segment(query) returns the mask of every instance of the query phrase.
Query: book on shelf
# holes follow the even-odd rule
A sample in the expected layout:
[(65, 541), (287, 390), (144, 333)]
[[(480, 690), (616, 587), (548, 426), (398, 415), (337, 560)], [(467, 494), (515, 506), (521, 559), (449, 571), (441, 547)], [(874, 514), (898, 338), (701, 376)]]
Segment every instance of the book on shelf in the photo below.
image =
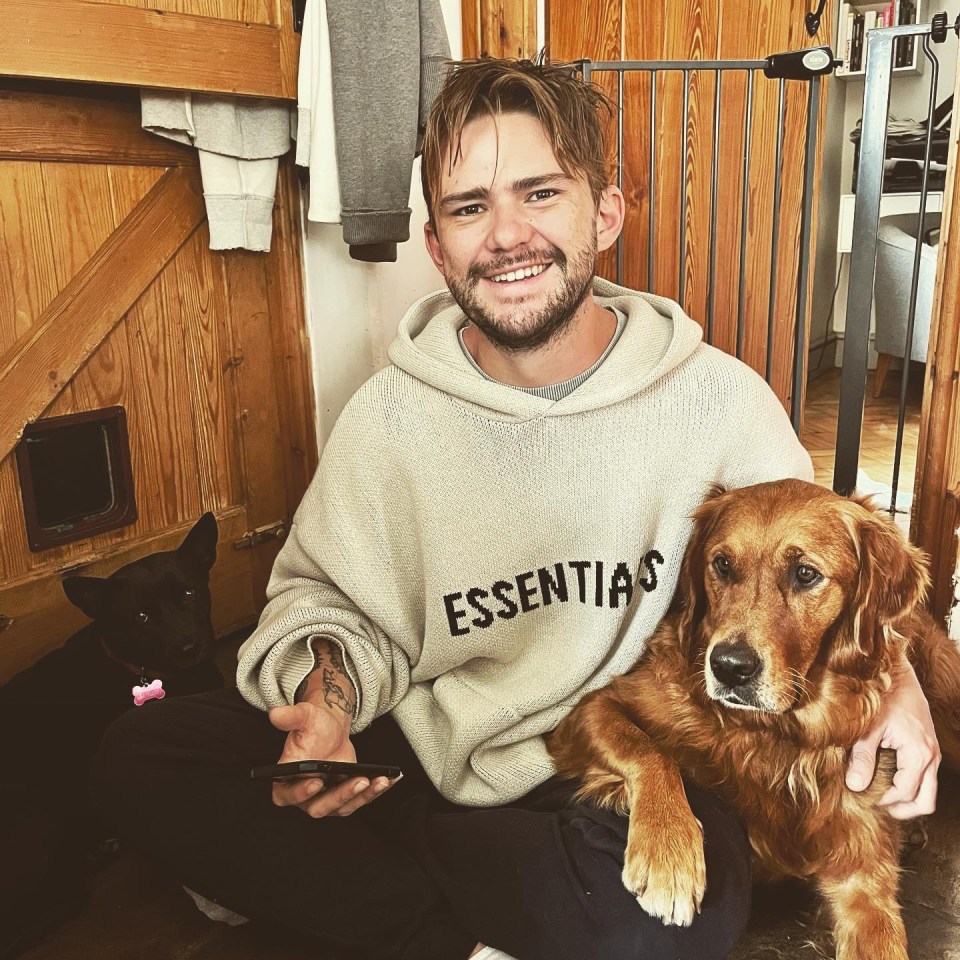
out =
[(878, 26), (878, 13), (874, 10), (864, 12), (863, 39), (861, 49), (860, 69), (865, 69), (867, 49), (866, 42), (866, 34)]
[[(843, 63), (842, 73), (857, 74), (864, 72), (866, 55), (866, 34), (873, 29), (917, 23), (919, 0), (890, 0), (884, 7), (875, 6), (872, 10), (862, 11), (847, 3), (841, 4), (836, 49)], [(913, 67), (916, 37), (899, 37), (894, 44), (894, 68)]]
[(851, 48), (851, 56), (850, 69), (854, 72), (860, 72), (863, 68), (864, 36), (864, 27), (865, 19), (863, 13), (857, 12), (854, 16), (853, 34)]
[[(904, 67), (912, 65), (914, 55), (915, 37), (904, 37), (897, 40), (894, 65), (898, 67)], [(897, 25), (911, 24), (915, 22), (917, 9), (916, 0), (897, 0), (896, 21)]]
[(852, 64), (852, 47), (855, 17), (855, 13), (851, 8), (848, 12), (846, 20), (845, 39), (843, 56), (844, 60), (844, 69), (849, 72), (853, 69)]

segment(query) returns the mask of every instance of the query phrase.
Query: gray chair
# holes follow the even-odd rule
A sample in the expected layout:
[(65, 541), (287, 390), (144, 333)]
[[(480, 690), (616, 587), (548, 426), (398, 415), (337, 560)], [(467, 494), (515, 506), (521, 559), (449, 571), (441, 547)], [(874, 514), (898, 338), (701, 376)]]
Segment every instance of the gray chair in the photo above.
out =
[[(906, 340), (910, 292), (916, 241), (916, 216), (882, 219), (879, 232), (874, 294), (876, 324), (874, 345), (878, 353), (878, 362), (874, 386), (874, 397), (880, 395), (892, 357), (906, 357)], [(938, 250), (938, 242), (922, 244), (916, 311), (910, 359), (926, 362), (930, 329)], [(925, 238), (939, 228), (939, 214), (929, 216), (925, 223)]]

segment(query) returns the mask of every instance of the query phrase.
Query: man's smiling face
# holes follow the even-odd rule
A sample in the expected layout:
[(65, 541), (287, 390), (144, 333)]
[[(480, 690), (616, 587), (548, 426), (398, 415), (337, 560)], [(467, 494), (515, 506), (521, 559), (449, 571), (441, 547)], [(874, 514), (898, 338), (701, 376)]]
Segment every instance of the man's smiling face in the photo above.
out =
[(452, 168), (444, 162), (433, 221), (425, 227), (427, 247), (461, 309), (490, 341), (505, 350), (526, 351), (540, 347), (566, 328), (591, 291), (598, 247), (598, 212), (585, 176), (571, 177), (562, 171), (538, 117), (516, 112), (476, 118), (463, 127), (460, 154)]

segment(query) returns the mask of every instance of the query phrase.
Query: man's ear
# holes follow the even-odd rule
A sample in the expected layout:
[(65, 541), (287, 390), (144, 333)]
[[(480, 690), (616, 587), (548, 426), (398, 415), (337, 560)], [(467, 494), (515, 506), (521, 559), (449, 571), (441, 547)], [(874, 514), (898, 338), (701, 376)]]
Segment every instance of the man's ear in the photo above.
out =
[(622, 231), (625, 214), (625, 199), (619, 188), (614, 185), (608, 185), (601, 194), (597, 207), (596, 222), (598, 253), (612, 247)]
[(443, 267), (444, 259), (439, 239), (433, 223), (429, 221), (424, 224), (424, 235), (425, 245), (428, 253), (438, 270), (443, 274)]

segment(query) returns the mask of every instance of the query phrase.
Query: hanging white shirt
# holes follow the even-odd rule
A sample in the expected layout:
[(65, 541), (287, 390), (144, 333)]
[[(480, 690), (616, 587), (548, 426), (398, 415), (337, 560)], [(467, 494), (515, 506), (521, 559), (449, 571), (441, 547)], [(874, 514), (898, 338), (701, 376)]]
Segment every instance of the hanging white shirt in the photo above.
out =
[(307, 0), (302, 31), (298, 79), (297, 143), (296, 164), (310, 169), (310, 181), (307, 219), (315, 222), (340, 223), (341, 206), (334, 123), (330, 43), (325, 0)]

